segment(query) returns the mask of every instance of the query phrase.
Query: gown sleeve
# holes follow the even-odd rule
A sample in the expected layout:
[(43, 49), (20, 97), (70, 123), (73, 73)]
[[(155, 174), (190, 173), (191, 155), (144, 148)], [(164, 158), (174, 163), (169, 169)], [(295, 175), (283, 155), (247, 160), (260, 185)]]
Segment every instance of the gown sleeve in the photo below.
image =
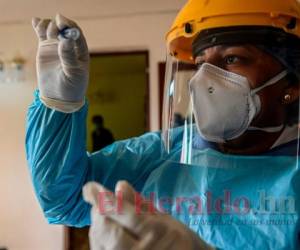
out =
[(137, 191), (141, 191), (146, 179), (153, 170), (158, 167), (158, 160), (161, 159), (162, 146), (160, 133), (148, 133), (142, 136), (122, 141), (118, 141), (97, 152), (91, 154), (86, 151), (86, 119), (88, 108), (87, 104), (75, 113), (67, 114), (47, 108), (40, 102), (38, 90), (35, 93), (35, 100), (29, 108), (27, 115), (26, 132), (26, 152), (28, 165), (34, 188), (37, 198), (41, 206), (45, 216), (50, 224), (61, 224), (80, 227), (85, 226), (90, 224), (90, 205), (84, 202), (82, 195), (82, 188), (85, 183), (89, 181), (95, 181), (100, 183), (113, 191), (117, 180), (126, 180), (132, 184)]

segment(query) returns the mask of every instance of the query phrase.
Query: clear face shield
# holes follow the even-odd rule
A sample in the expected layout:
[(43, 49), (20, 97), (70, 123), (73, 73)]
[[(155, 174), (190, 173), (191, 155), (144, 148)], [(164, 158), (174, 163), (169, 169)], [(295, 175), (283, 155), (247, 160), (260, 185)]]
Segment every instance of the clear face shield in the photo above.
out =
[(162, 136), (164, 143), (164, 148), (169, 155), (169, 159), (183, 164), (194, 165), (212, 165), (216, 162), (221, 163), (219, 167), (223, 167), (219, 157), (230, 157), (236, 159), (243, 157), (250, 158), (269, 155), (276, 156), (292, 156), (294, 160), (294, 165), (297, 166), (299, 123), (299, 94), (298, 81), (285, 66), (277, 69), (267, 66), (263, 69), (260, 64), (264, 65), (266, 53), (259, 53), (255, 55), (241, 46), (236, 46), (232, 48), (228, 47), (221, 51), (223, 58), (211, 63), (201, 61), (199, 65), (193, 62), (183, 62), (170, 55), (167, 59), (162, 126)]
[(166, 150), (169, 153), (181, 143), (182, 151), (179, 161), (182, 163), (192, 163), (191, 159), (192, 139), (197, 133), (195, 125), (195, 121), (193, 115), (193, 108), (189, 88), (189, 83), (191, 79), (197, 71), (197, 68), (195, 64), (182, 63), (175, 58), (169, 55), (167, 59), (165, 82), (164, 100), (163, 107), (162, 127), (164, 144)]
[[(162, 180), (163, 186), (158, 193), (170, 197), (175, 197), (176, 206), (171, 207), (171, 214), (186, 223), (216, 248), (225, 249), (234, 242), (235, 248), (272, 249), (299, 249), (300, 175), (298, 164), (299, 144), (299, 113), (300, 55), (298, 18), (292, 18), (293, 22), (286, 25), (281, 22), (287, 14), (279, 15), (278, 23), (274, 22), (274, 17), (267, 11), (267, 24), (262, 18), (264, 11), (277, 2), (268, 3), (264, 6), (258, 4), (261, 8), (249, 16), (249, 6), (241, 5), (243, 11), (232, 12), (236, 4), (233, 0), (227, 15), (216, 16), (216, 8), (208, 15), (211, 2), (202, 5), (195, 0), (190, 12), (183, 9), (167, 36), (168, 55), (166, 71), (162, 128), (163, 149), (166, 153), (161, 171), (157, 170), (152, 176), (150, 191), (156, 186), (157, 179)], [(216, 6), (224, 5), (220, 12), (227, 7), (227, 3), (220, 1)], [(190, 17), (192, 13), (197, 13), (194, 18)], [(198, 12), (194, 9), (201, 7)]]
[[(270, 249), (289, 246), (292, 250), (296, 242), (293, 236), (299, 224), (300, 177), (298, 163), (299, 139), (299, 82), (297, 77), (279, 63), (271, 56), (253, 47), (247, 55), (246, 50), (250, 49), (238, 47), (223, 48), (215, 55), (216, 50), (211, 50), (199, 64), (182, 62), (172, 56), (168, 57), (164, 98), (162, 138), (164, 142), (164, 151), (167, 152), (164, 171), (156, 172), (152, 177), (159, 178), (164, 184), (163, 188), (157, 192), (168, 197), (176, 197), (176, 201), (185, 201), (172, 208), (171, 214), (184, 222), (188, 221), (190, 227), (211, 239), (211, 244), (218, 241), (218, 237), (229, 245), (238, 235), (242, 247), (248, 244), (256, 248)], [(249, 241), (252, 237), (261, 239), (268, 235), (267, 240)], [(186, 212), (178, 214), (176, 208), (182, 208)], [(155, 186), (156, 179), (150, 182)], [(219, 58), (215, 62), (212, 58)], [(220, 248), (224, 247), (221, 243)]]

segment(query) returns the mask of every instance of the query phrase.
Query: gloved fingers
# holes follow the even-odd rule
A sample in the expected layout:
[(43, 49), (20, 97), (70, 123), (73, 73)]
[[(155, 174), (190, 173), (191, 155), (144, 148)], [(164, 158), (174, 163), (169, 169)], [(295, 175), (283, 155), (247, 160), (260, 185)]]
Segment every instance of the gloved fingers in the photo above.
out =
[(153, 248), (161, 239), (167, 235), (170, 230), (174, 230), (171, 227), (164, 223), (163, 222), (164, 218), (162, 217), (158, 217), (151, 215), (153, 216), (147, 216), (144, 220), (142, 225), (137, 229), (138, 231), (138, 235), (139, 235), (141, 239), (139, 243), (140, 249), (146, 250), (151, 249), (155, 249), (157, 248)]
[[(151, 242), (153, 242), (154, 236), (155, 235), (151, 232), (147, 234), (143, 236), (143, 237), (139, 242), (132, 250), (146, 250), (146, 248), (148, 249), (150, 241)], [(151, 248), (149, 248), (155, 250), (157, 249)]]
[(50, 19), (44, 19), (36, 18), (36, 17), (32, 19), (32, 24), (35, 31), (39, 39), (39, 41), (43, 41), (47, 39), (47, 28), (48, 26), (51, 21)]
[(95, 214), (93, 218), (92, 224), (90, 228), (89, 234), (90, 244), (92, 250), (107, 249), (131, 249), (136, 246), (138, 242), (138, 238), (134, 235), (118, 224), (112, 220), (104, 216), (97, 214)]
[(168, 250), (170, 249), (175, 250), (176, 248), (176, 239), (178, 235), (172, 230), (170, 230), (164, 235), (158, 235), (156, 232), (152, 231), (146, 234), (140, 241), (134, 249), (135, 250)]
[[(143, 215), (138, 215), (136, 212), (135, 206), (131, 203), (124, 199), (122, 202), (122, 211), (116, 211), (105, 213), (102, 216), (109, 218), (117, 223), (121, 226), (132, 232), (137, 235), (141, 232), (144, 224), (145, 220)], [(106, 193), (104, 194), (109, 194), (109, 197), (111, 204), (118, 204), (118, 200), (116, 196), (111, 192), (101, 185), (97, 183), (93, 182), (89, 182), (84, 186), (83, 191), (83, 195), (85, 200), (91, 204), (95, 205), (95, 204), (99, 205), (98, 200), (99, 196), (99, 192)], [(129, 189), (125, 192), (134, 192), (133, 188), (126, 184), (121, 182), (117, 188), (117, 189), (125, 186), (125, 189)]]
[(102, 186), (96, 182), (89, 182), (84, 185), (82, 190), (83, 198), (86, 202), (90, 203), (92, 206), (97, 207), (98, 207), (98, 202), (99, 192), (101, 192), (102, 188)]
[(36, 26), (38, 25), (41, 20), (41, 19), (37, 17), (33, 17), (32, 20), (32, 25), (35, 31)]
[[(125, 228), (134, 234), (138, 235), (137, 230), (142, 224), (143, 220), (143, 215), (139, 215), (136, 213), (135, 206), (127, 201), (127, 200), (123, 199), (122, 202), (122, 209), (121, 211), (117, 211), (105, 213), (103, 215), (119, 224), (121, 226)], [(109, 191), (104, 187), (100, 185), (101, 186), (101, 190), (100, 191), (106, 194), (109, 194), (109, 199), (112, 205), (113, 204), (118, 204), (118, 199), (113, 193)]]
[(77, 24), (73, 21), (60, 14), (57, 14), (55, 18), (56, 22), (56, 24), (59, 30), (64, 30), (62, 29), (74, 27), (79, 28)]
[[(60, 14), (57, 14), (55, 18), (56, 22), (56, 24), (59, 30), (62, 30), (66, 28), (70, 28), (74, 27), (78, 29), (80, 31), (80, 35), (78, 39), (74, 42), (76, 54), (77, 54), (79, 60), (88, 61), (89, 59), (89, 53), (87, 43), (82, 31), (78, 25), (73, 21), (67, 18)], [(65, 39), (61, 36), (59, 36), (59, 39), (61, 40)], [(71, 40), (73, 39), (69, 39), (67, 40)]]
[(57, 39), (59, 34), (59, 31), (57, 25), (56, 27), (56, 23), (53, 19), (49, 24), (47, 28), (46, 35), (47, 35), (47, 39)]
[[(176, 232), (172, 230), (170, 230), (164, 236), (154, 243), (154, 247), (150, 245), (152, 243), (149, 244), (147, 249), (155, 249), (166, 250), (173, 249), (171, 250), (181, 249), (178, 244), (178, 236)], [(186, 246), (182, 248), (187, 250)]]
[(80, 67), (80, 65), (77, 56), (74, 46), (74, 41), (71, 39), (60, 38), (60, 42), (58, 44), (58, 53), (63, 69), (63, 70), (67, 77), (71, 78), (74, 74)]
[(127, 181), (118, 181), (116, 185), (115, 192), (116, 196), (119, 191), (122, 195), (123, 199), (128, 201), (129, 203), (134, 204), (135, 200), (136, 191), (134, 189)]

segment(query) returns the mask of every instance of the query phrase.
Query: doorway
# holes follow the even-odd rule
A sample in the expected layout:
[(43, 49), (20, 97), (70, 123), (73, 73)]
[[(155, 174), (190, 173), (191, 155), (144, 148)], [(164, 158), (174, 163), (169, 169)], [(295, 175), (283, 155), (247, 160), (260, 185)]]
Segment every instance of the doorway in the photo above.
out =
[(93, 128), (92, 118), (96, 115), (101, 115), (104, 120), (104, 124), (112, 133), (116, 140), (120, 140), (140, 135), (149, 130), (149, 93), (148, 58), (148, 51), (136, 51), (138, 52), (106, 53), (95, 53), (91, 54), (90, 72), (90, 84), (87, 92), (87, 96), (89, 103), (89, 109), (87, 123), (87, 129), (88, 133), (87, 140), (88, 150), (91, 151), (92, 146), (91, 132)]
[[(148, 72), (149, 62), (149, 55), (148, 51), (135, 51), (133, 52), (101, 53), (91, 53), (89, 86), (87, 92), (87, 96), (89, 107), (87, 122), (87, 150), (92, 152), (94, 147), (93, 136), (95, 129), (95, 117), (103, 117), (104, 126), (112, 135), (115, 140), (120, 140), (141, 135), (149, 130), (149, 76)], [(88, 227), (80, 229), (70, 227), (66, 227), (65, 233), (66, 245), (65, 249), (72, 250), (89, 250), (88, 239)]]

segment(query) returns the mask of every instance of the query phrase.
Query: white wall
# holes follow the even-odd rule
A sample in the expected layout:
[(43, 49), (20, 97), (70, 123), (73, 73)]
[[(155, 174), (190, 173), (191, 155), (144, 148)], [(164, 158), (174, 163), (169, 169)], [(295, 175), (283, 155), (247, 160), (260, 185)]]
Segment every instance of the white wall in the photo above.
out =
[(32, 93), (36, 85), (36, 81), (34, 69), (34, 60), (37, 43), (29, 21), (32, 16), (51, 17), (58, 12), (75, 19), (85, 32), (91, 52), (147, 49), (150, 53), (150, 100), (151, 130), (157, 130), (159, 118), (158, 111), (158, 78), (157, 63), (165, 59), (165, 53), (164, 36), (172, 21), (177, 11), (186, 0), (166, 0), (162, 1), (156, 0), (92, 0), (88, 1), (80, 0), (67, 1), (57, 0), (48, 1), (42, 0), (28, 0), (24, 1), (10, 0), (0, 0), (1, 13), (0, 18), (0, 56), (10, 58), (19, 53), (27, 59), (27, 82), (22, 84), (0, 85), (0, 198), (0, 245), (8, 246), (10, 250), (57, 250), (63, 248), (63, 228), (59, 226), (48, 226), (43, 217), (34, 195), (27, 169), (24, 150), (25, 120), (27, 107), (32, 99)]

